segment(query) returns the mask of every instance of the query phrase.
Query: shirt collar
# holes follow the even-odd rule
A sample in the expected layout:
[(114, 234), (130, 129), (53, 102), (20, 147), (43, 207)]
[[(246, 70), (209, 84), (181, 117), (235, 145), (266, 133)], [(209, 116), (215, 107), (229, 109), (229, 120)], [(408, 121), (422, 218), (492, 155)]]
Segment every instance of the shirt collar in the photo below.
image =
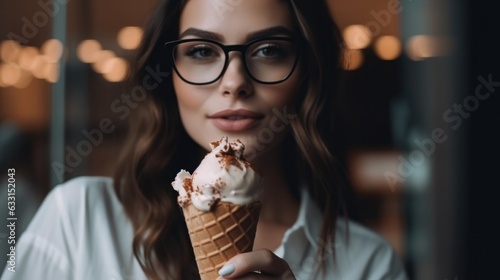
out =
[(281, 245), (275, 250), (275, 254), (285, 259), (290, 262), (300, 262), (300, 254), (297, 252), (306, 252), (310, 249), (316, 250), (318, 241), (320, 240), (320, 234), (323, 216), (321, 212), (313, 201), (306, 188), (302, 188), (300, 208), (296, 222), (285, 232)]
[(315, 245), (319, 239), (322, 226), (323, 215), (311, 197), (307, 189), (303, 188), (301, 196), (301, 205), (298, 217), (296, 224), (300, 225), (303, 229), (308, 240), (311, 245)]

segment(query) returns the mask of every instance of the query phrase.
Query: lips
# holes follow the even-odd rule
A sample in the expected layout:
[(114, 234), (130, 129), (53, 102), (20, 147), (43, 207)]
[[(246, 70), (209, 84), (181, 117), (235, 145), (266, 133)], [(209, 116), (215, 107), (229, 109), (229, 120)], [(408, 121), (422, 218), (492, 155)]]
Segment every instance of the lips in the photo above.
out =
[(263, 119), (264, 115), (251, 111), (243, 109), (233, 110), (224, 110), (208, 116), (209, 119), (211, 119), (214, 125), (221, 130), (228, 132), (235, 132), (244, 131), (250, 129), (255, 126)]

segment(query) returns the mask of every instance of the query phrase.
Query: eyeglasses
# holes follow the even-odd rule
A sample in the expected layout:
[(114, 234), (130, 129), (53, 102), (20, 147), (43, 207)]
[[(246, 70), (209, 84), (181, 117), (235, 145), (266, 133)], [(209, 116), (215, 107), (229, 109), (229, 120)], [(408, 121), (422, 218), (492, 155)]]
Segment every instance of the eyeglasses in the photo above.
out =
[(172, 41), (165, 44), (166, 49), (171, 51), (174, 69), (181, 79), (186, 82), (195, 85), (204, 85), (212, 83), (221, 78), (226, 70), (229, 63), (229, 52), (236, 51), (242, 53), (242, 61), (245, 69), (249, 76), (257, 82), (264, 84), (275, 84), (280, 83), (288, 79), (295, 69), (299, 59), (299, 42), (293, 38), (285, 37), (270, 37), (255, 40), (243, 45), (224, 45), (216, 41), (205, 39), (188, 39)]

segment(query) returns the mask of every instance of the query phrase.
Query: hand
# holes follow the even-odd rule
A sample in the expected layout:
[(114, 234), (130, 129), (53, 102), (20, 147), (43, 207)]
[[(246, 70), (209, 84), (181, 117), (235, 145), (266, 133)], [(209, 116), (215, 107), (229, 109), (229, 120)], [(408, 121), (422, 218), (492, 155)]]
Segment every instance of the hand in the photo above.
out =
[(226, 264), (219, 272), (221, 276), (216, 280), (229, 279), (249, 280), (253, 279), (258, 280), (263, 279), (296, 280), (287, 262), (277, 256), (269, 250), (264, 249), (254, 251), (240, 254), (229, 260)]

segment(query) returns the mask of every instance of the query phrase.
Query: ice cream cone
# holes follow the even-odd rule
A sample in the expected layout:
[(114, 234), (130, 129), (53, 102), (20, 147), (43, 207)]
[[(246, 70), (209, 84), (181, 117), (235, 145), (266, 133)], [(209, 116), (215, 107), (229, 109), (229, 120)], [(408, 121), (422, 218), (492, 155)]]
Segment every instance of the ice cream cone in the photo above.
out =
[(202, 280), (215, 280), (218, 276), (218, 270), (230, 259), (237, 254), (252, 251), (261, 205), (259, 201), (262, 189), (261, 176), (244, 157), (244, 145), (240, 140), (230, 141), (226, 135), (219, 141), (210, 142), (212, 151), (205, 156), (192, 175), (187, 170), (180, 170), (171, 185), (179, 193), (178, 202), (183, 210), (198, 268)]
[(220, 202), (210, 211), (200, 211), (191, 203), (183, 207), (183, 211), (188, 229), (200, 276), (202, 280), (215, 280), (218, 276), (218, 270), (231, 258), (237, 254), (247, 252), (252, 250), (261, 206), (260, 202), (256, 202), (249, 205), (243, 206), (225, 202)]

